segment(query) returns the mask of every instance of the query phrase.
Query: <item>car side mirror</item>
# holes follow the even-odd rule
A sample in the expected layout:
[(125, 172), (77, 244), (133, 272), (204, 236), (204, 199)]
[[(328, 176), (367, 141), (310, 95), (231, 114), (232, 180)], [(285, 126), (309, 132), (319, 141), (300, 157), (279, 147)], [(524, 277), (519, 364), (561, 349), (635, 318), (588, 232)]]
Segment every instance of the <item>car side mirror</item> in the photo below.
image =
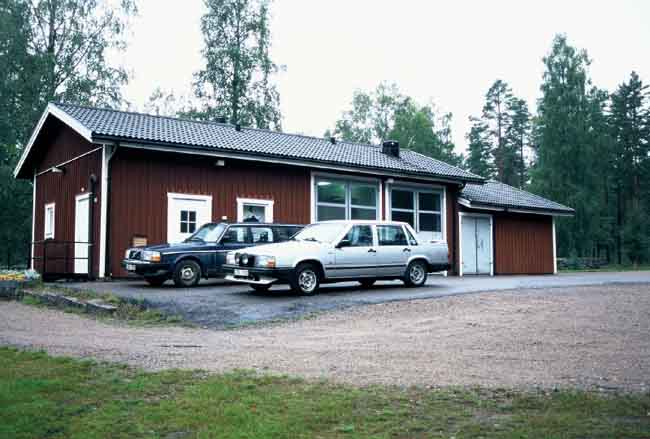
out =
[(342, 248), (351, 246), (351, 241), (348, 239), (342, 239), (336, 246), (336, 248)]

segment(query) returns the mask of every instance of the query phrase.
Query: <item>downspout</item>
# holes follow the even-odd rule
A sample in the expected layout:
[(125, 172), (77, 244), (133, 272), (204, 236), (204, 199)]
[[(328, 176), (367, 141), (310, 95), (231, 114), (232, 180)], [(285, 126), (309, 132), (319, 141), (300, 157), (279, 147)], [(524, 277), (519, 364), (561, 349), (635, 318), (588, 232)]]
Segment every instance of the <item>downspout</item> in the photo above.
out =
[(88, 222), (88, 237), (89, 247), (87, 264), (88, 262), (88, 280), (94, 280), (93, 270), (94, 266), (93, 261), (93, 256), (96, 243), (94, 241), (94, 207), (97, 178), (94, 173), (89, 176), (89, 196), (88, 213), (89, 217)]

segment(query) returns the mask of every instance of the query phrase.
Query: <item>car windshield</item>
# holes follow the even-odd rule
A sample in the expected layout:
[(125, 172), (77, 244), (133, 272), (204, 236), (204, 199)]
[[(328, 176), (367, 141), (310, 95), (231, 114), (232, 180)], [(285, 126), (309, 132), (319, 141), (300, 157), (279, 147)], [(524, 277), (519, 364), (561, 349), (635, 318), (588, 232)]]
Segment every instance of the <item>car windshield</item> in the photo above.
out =
[(217, 224), (206, 224), (204, 225), (192, 235), (186, 239), (186, 242), (196, 241), (211, 242), (215, 242), (221, 235), (225, 229), (226, 225), (222, 223)]
[(337, 239), (340, 235), (348, 226), (346, 223), (320, 223), (308, 226), (293, 236), (292, 240), (303, 241), (309, 241), (330, 243)]

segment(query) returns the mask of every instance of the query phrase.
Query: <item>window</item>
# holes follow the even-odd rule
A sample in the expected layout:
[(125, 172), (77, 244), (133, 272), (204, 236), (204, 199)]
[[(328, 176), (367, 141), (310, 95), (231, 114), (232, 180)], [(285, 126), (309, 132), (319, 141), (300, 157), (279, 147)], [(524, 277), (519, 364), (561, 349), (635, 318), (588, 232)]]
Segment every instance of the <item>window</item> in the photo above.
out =
[(251, 232), (252, 242), (258, 244), (269, 243), (274, 242), (272, 229), (269, 227), (251, 227)]
[(408, 245), (406, 235), (402, 227), (400, 226), (393, 226), (387, 225), (385, 226), (377, 226), (378, 235), (379, 241), (379, 246), (403, 246)]
[(196, 220), (196, 211), (184, 210), (180, 210), (180, 233), (194, 233), (196, 230), (197, 221)]
[(378, 184), (326, 178), (318, 178), (315, 183), (316, 205), (316, 221), (355, 219), (361, 219), (374, 220), (378, 218)]
[(237, 221), (240, 222), (263, 223), (273, 223), (273, 209), (274, 201), (272, 200), (237, 198)]
[(274, 241), (277, 242), (287, 241), (302, 228), (298, 227), (274, 227), (273, 229), (274, 237)]
[(350, 242), (349, 247), (368, 247), (373, 246), (373, 237), (372, 230), (371, 226), (367, 225), (356, 225), (351, 228), (343, 239)]
[(410, 224), (421, 238), (430, 240), (433, 239), (443, 239), (442, 232), (442, 193), (434, 191), (428, 190), (406, 189), (396, 188), (391, 191), (391, 219), (395, 221), (402, 221)]
[(55, 235), (55, 203), (45, 204), (44, 232), (44, 239), (54, 239)]
[(225, 233), (221, 240), (221, 244), (243, 244), (248, 243), (248, 237), (247, 228), (242, 226), (231, 226)]

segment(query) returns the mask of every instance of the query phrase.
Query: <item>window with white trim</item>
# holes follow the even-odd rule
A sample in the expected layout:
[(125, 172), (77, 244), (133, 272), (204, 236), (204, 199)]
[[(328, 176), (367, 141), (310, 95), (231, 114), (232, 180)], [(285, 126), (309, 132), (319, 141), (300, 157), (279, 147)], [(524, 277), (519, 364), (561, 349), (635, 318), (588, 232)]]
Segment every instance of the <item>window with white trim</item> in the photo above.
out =
[(55, 235), (55, 203), (45, 204), (44, 228), (44, 239), (54, 239)]
[(407, 188), (393, 188), (391, 191), (391, 219), (395, 221), (402, 221), (410, 224), (417, 233), (419, 238), (426, 240), (436, 239), (443, 240), (442, 227), (442, 203), (443, 197), (441, 191), (424, 190)]
[(240, 222), (267, 223), (273, 223), (273, 212), (274, 200), (242, 198), (237, 198), (237, 221)]
[(315, 193), (316, 197), (315, 204), (316, 213), (315, 217), (317, 221), (358, 219), (367, 220), (375, 220), (379, 218), (378, 203), (379, 188), (377, 183), (323, 177), (315, 178)]

